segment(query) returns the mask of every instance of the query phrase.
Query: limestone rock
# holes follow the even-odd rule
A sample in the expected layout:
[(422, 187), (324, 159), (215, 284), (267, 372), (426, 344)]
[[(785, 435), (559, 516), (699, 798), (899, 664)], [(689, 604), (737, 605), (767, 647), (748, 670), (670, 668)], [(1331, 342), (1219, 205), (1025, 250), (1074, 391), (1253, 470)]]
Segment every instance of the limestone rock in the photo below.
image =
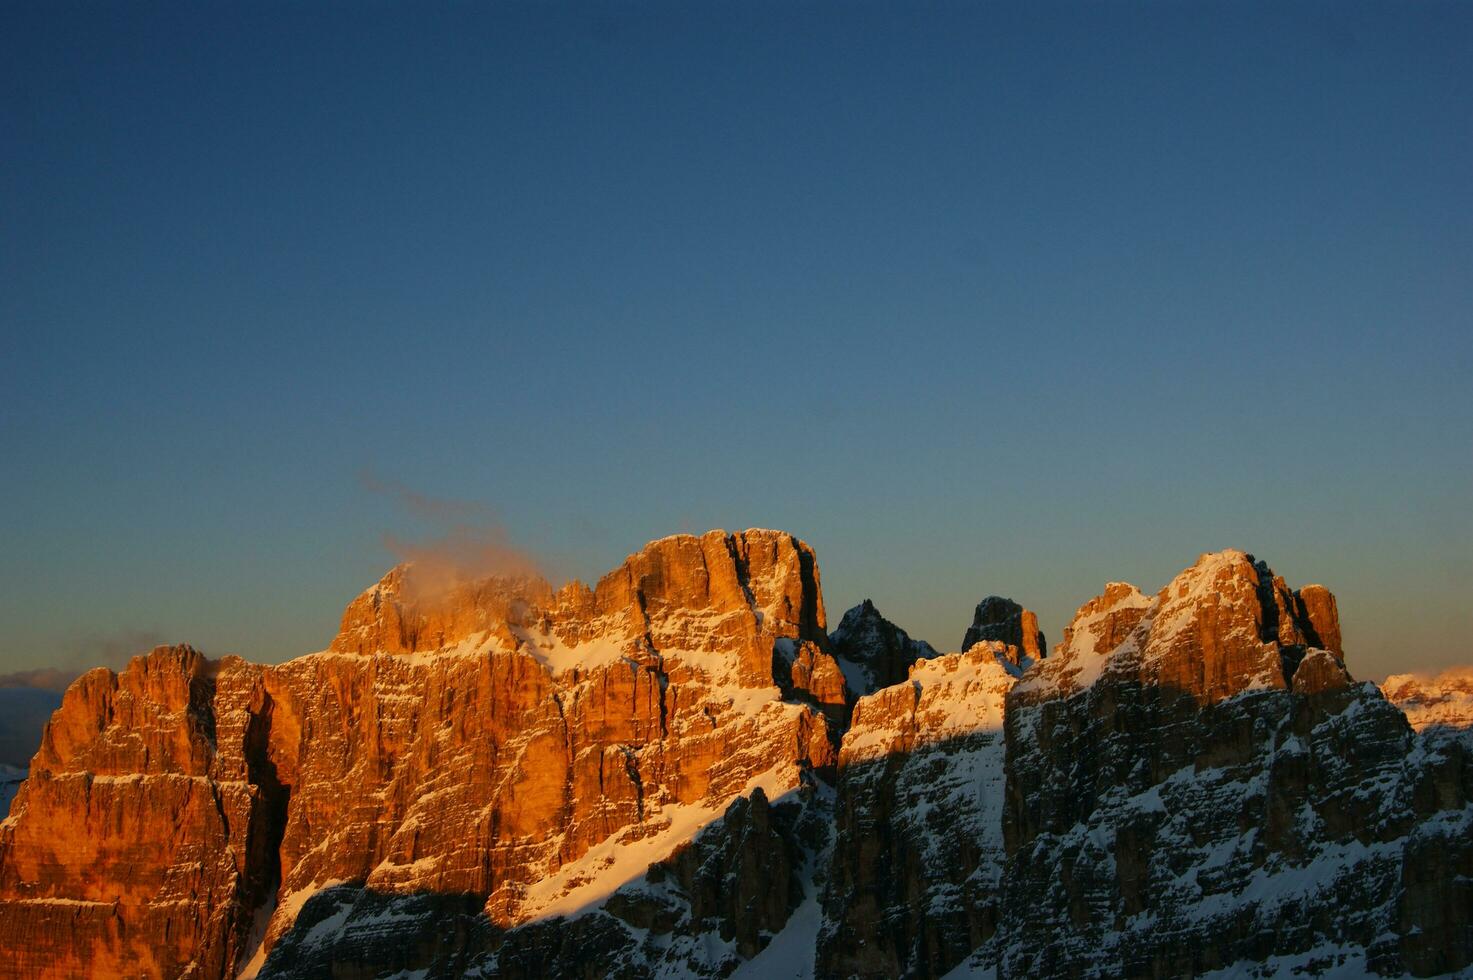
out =
[(976, 606), (972, 624), (966, 632), (962, 645), (962, 650), (968, 650), (976, 643), (984, 641), (998, 641), (1018, 649), (1024, 659), (1038, 660), (1047, 656), (1047, 645), (1043, 632), (1038, 628), (1036, 615), (1010, 599), (990, 595)]
[(1305, 634), (1305, 641), (1308, 646), (1325, 649), (1343, 659), (1343, 652), (1337, 604), (1334, 595), (1322, 585), (1307, 585), (1296, 591), (1296, 616), (1300, 621)]
[(600, 904), (570, 917), (543, 918), (510, 930), (492, 928), (473, 898), (454, 894), (424, 893), (402, 896), (353, 885), (336, 885), (313, 894), (297, 916), (297, 926), (274, 946), (263, 974), (288, 980), (335, 976), (386, 976), (403, 972), (435, 978), (484, 977), (588, 977), (721, 976), (742, 965), (761, 976), (769, 938), (783, 929), (805, 895), (804, 875), (828, 817), (813, 788), (805, 786), (771, 801), (760, 787), (748, 797), (737, 797), (716, 819), (616, 890)]
[(1003, 713), (1005, 696), (1021, 672), (1013, 661), (1018, 649), (998, 641), (979, 641), (967, 651), (915, 661), (907, 680), (860, 699), (842, 745), (835, 812), (836, 834), (824, 900), (825, 924), (818, 941), (817, 976), (940, 977), (993, 936), (999, 916), (999, 888), (1004, 862), (1001, 822), (1004, 762)]
[(1005, 599), (982, 603), (964, 652), (938, 655), (861, 604), (828, 637), (813, 551), (786, 533), (750, 530), (653, 541), (591, 587), (519, 578), (465, 580), (401, 566), (351, 603), (331, 649), (271, 667), (162, 646), (117, 673), (93, 670), (68, 688), (0, 832), (0, 978), (81, 976), (343, 978), (762, 976), (1089, 976), (1450, 974), (1473, 967), (1473, 686), (1463, 674), (1357, 683), (1345, 665), (1334, 598), (1317, 585), (1294, 590), (1249, 554), (1207, 554), (1152, 597), (1117, 582), (1082, 607), (1047, 660), (1032, 614)]
[[(432, 895), (474, 896), (488, 929), (509, 929), (595, 895), (604, 851), (658, 859), (757, 786), (779, 795), (835, 764), (837, 736), (824, 709), (846, 706), (842, 677), (829, 653), (818, 573), (811, 548), (777, 531), (666, 537), (630, 557), (591, 590), (575, 585), (557, 591), (529, 578), (417, 583), (412, 567), (400, 567), (351, 603), (331, 649), (275, 666), (206, 660), (188, 647), (160, 648), (119, 674), (94, 670), (70, 688), (0, 835), (0, 941), (18, 952), (0, 963), (0, 976), (63, 976), (85, 965), (121, 975), (222, 977), (244, 963), (258, 971), (313, 895), (335, 882), (356, 882), (386, 903)], [(780, 647), (796, 652), (786, 692), (774, 680)], [(267, 921), (263, 944), (253, 931), (258, 915)]]
[(273, 805), (262, 786), (250, 780), (245, 757), (250, 733), (230, 725), (212, 709), (222, 689), (250, 688), (259, 670), (233, 660), (214, 665), (188, 646), (163, 647), (136, 659), (119, 676), (100, 668), (75, 681), (49, 726), (8, 819), (0, 827), (0, 942), (7, 950), (0, 975), (41, 977), (77, 975), (224, 976), (243, 954), (250, 922), (240, 911), (267, 901), (273, 885), (266, 853)]
[(1381, 686), (1385, 697), (1403, 711), (1414, 730), (1422, 732), (1435, 728), (1473, 733), (1473, 667), (1456, 667), (1432, 677), (1413, 674), (1390, 675)]
[(774, 651), (773, 677), (785, 696), (813, 704), (821, 709), (834, 727), (835, 736), (845, 726), (852, 697), (839, 661), (814, 641), (778, 640)]
[(1255, 977), (1296, 965), (1361, 974), (1451, 972), (1473, 962), (1469, 888), (1461, 883), (1473, 859), (1473, 785), (1460, 742), (1419, 749), (1403, 716), (1373, 686), (1352, 681), (1337, 652), (1310, 644), (1334, 636), (1332, 599), (1307, 589), (1294, 593), (1263, 564), (1238, 551), (1204, 556), (1151, 599), (1118, 585), (1081, 609), (1056, 655), (1038, 664), (1007, 694), (1007, 795), (1003, 823), (1007, 852), (997, 965), (999, 977), (1107, 974), (1137, 977), (1200, 975), (1216, 970)]
[(862, 603), (848, 610), (828, 639), (856, 698), (903, 681), (916, 660), (937, 657), (937, 652), (925, 641), (912, 639), (906, 632), (883, 617), (871, 600), (865, 599)]

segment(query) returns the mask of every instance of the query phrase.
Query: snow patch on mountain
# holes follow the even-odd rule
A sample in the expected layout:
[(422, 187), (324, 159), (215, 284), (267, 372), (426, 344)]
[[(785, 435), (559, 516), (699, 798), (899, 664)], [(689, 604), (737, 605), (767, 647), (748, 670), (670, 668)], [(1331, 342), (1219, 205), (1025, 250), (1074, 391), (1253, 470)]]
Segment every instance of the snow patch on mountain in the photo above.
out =
[(1403, 711), (1414, 730), (1422, 732), (1435, 727), (1473, 732), (1473, 667), (1465, 666), (1451, 668), (1435, 676), (1407, 673), (1389, 676), (1380, 687), (1386, 697)]
[[(650, 866), (668, 857), (678, 845), (695, 840), (706, 828), (724, 815), (728, 799), (698, 804), (667, 804), (643, 822), (589, 849), (583, 856), (562, 866), (527, 889), (521, 904), (524, 926), (559, 917), (573, 917), (600, 909), (612, 894), (643, 876)], [(750, 778), (740, 795), (747, 796), (761, 788), (769, 800), (776, 800), (799, 785), (801, 773), (794, 765), (787, 762)]]

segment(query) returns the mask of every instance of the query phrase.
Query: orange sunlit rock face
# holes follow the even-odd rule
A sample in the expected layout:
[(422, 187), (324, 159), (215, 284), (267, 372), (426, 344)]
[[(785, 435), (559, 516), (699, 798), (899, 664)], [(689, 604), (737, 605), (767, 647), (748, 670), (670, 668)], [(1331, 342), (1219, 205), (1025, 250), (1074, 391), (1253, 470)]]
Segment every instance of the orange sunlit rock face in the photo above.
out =
[(589, 588), (524, 578), (462, 578), (401, 565), (351, 603), (330, 649), (271, 667), (170, 646), (76, 680), (53, 718), (0, 837), (0, 977), (250, 977), (726, 975), (945, 976), (959, 966), (1004, 976), (1179, 976), (1279, 962), (1319, 969), (1329, 948), (1340, 972), (1439, 975), (1469, 967), (1473, 686), (1466, 672), (1356, 684), (1345, 666), (1334, 597), (1319, 585), (1292, 590), (1263, 563), (1237, 550), (1203, 555), (1152, 596), (1117, 582), (1081, 607), (1047, 657), (1034, 614), (998, 596), (978, 604), (964, 652), (938, 653), (861, 602), (829, 638), (813, 551), (787, 533), (750, 531), (661, 538)]
[[(1024, 676), (1006, 695), (1006, 796), (1002, 824), (1008, 854), (1005, 893), (1024, 911), (1005, 924), (1009, 943), (991, 955), (1001, 975), (1195, 975), (1280, 956), (1294, 958), (1316, 942), (1341, 944), (1369, 958), (1360, 972), (1434, 974), (1467, 964), (1465, 893), (1456, 882), (1473, 859), (1466, 831), (1466, 748), (1455, 739), (1418, 744), (1403, 714), (1372, 685), (1355, 683), (1344, 666), (1335, 598), (1319, 585), (1293, 591), (1263, 563), (1237, 550), (1204, 555), (1152, 597), (1117, 582), (1079, 609), (1058, 649)], [(1286, 932), (1266, 940), (1262, 926), (1297, 901), (1330, 939)], [(1386, 943), (1387, 922), (1398, 922), (1399, 936)]]
[(349, 605), (329, 650), (275, 666), (207, 660), (189, 647), (159, 648), (118, 674), (94, 670), (69, 689), (0, 836), (0, 946), (16, 952), (0, 961), (0, 976), (229, 974), (252, 954), (251, 924), (261, 909), (271, 914), (267, 945), (289, 928), (302, 897), (332, 881), (359, 881), (378, 891), (478, 894), (492, 922), (509, 926), (537, 913), (528, 903), (529, 887), (611, 835), (653, 833), (663, 807), (728, 801), (765, 773), (777, 788), (796, 786), (801, 772), (835, 764), (837, 735), (829, 719), (846, 704), (842, 675), (829, 652), (817, 567), (808, 545), (777, 531), (673, 537), (655, 541), (589, 589), (576, 583), (558, 590), (532, 579), (491, 579), (421, 587), (411, 566), (398, 567)]
[(0, 828), (0, 943), (10, 952), (0, 969), (13, 976), (173, 976), (191, 962), (216, 974), (235, 961), (244, 939), (238, 910), (265, 899), (269, 801), (251, 780), (242, 721), (263, 698), (259, 669), (236, 660), (214, 665), (188, 646), (158, 648), (117, 675), (103, 668), (86, 674), (71, 687), (48, 729), (10, 817)]

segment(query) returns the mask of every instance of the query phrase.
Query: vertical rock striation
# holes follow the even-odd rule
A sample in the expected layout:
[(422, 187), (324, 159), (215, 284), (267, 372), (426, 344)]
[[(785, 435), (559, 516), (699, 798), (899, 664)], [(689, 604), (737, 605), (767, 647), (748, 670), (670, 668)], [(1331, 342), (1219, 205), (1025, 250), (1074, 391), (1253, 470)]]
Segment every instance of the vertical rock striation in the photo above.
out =
[(244, 950), (250, 921), (242, 912), (266, 902), (273, 887), (269, 871), (273, 800), (250, 776), (248, 732), (235, 723), (242, 712), (222, 711), (223, 701), (261, 696), (260, 669), (235, 659), (213, 664), (188, 646), (162, 647), (134, 660), (121, 675), (98, 668), (72, 684), (48, 729), (9, 817), (0, 826), (0, 942), (10, 953), (0, 965), (7, 976), (52, 977), (85, 975), (214, 977), (228, 974)]
[(1033, 614), (996, 596), (979, 604), (964, 652), (939, 655), (861, 603), (828, 637), (816, 560), (806, 544), (776, 531), (669, 537), (649, 544), (591, 587), (521, 578), (461, 580), (402, 565), (351, 602), (329, 650), (270, 667), (163, 646), (127, 666), (85, 674), (64, 695), (0, 833), (0, 977), (453, 977), (860, 976), (1122, 977), (1447, 974), (1473, 967), (1473, 752), (1466, 677), (1390, 678), (1383, 693), (1346, 672), (1334, 596), (1318, 585), (1295, 590), (1241, 551), (1206, 555), (1152, 597), (1119, 582), (1080, 608), (1048, 659)]
[(811, 548), (778, 531), (669, 537), (652, 543), (590, 589), (576, 583), (557, 591), (534, 579), (417, 582), (414, 567), (399, 567), (350, 604), (330, 650), (268, 668), (231, 658), (213, 664), (188, 647), (160, 648), (118, 674), (94, 670), (70, 689), (0, 835), (0, 941), (18, 954), (0, 963), (0, 976), (67, 976), (88, 968), (119, 974), (218, 977), (277, 968), (267, 954), (290, 932), (312, 895), (339, 884), (381, 897), (460, 896), (497, 931), (598, 903), (612, 890), (606, 852), (640, 854), (629, 880), (753, 789), (781, 796), (835, 762), (837, 739), (824, 708), (845, 705), (842, 678), (828, 649), (818, 572)]
[(1403, 715), (1372, 685), (1353, 682), (1341, 661), (1334, 601), (1322, 588), (1292, 592), (1263, 564), (1238, 551), (1204, 556), (1153, 598), (1118, 583), (1080, 610), (1057, 653), (1031, 670), (1007, 698), (1007, 796), (1003, 825), (1008, 855), (1000, 975), (1169, 977), (1223, 970), (1236, 975), (1270, 975), (1294, 965), (1353, 972), (1434, 974), (1465, 967), (1473, 956), (1471, 871), (1473, 867), (1473, 794), (1466, 754), (1457, 744), (1430, 754), (1417, 745)]
[(1047, 655), (1046, 639), (1038, 626), (1035, 614), (1010, 599), (990, 595), (976, 606), (972, 625), (966, 630), (961, 649), (968, 650), (977, 642), (996, 641), (1016, 648), (1029, 660), (1039, 660)]

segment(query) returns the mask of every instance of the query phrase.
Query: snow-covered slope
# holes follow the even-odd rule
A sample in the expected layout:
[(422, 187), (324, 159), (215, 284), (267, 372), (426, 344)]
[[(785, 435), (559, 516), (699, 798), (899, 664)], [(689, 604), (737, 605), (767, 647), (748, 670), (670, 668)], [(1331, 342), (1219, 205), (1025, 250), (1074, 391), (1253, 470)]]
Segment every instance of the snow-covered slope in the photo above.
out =
[(1384, 695), (1404, 712), (1414, 730), (1421, 732), (1434, 727), (1473, 733), (1473, 667), (1456, 667), (1435, 676), (1412, 674), (1391, 675), (1381, 686)]
[(1243, 552), (1207, 554), (1153, 596), (1118, 582), (1083, 607), (1048, 658), (1034, 616), (1011, 600), (983, 599), (970, 628), (987, 637), (963, 652), (939, 654), (861, 603), (829, 636), (813, 551), (789, 534), (755, 531), (661, 538), (590, 587), (525, 580), (466, 580), (432, 590), (399, 567), (350, 603), (331, 649), (274, 666), (208, 659), (189, 647), (159, 648), (118, 673), (94, 670), (70, 688), (0, 838), (0, 976), (321, 977), (1016, 977), (1450, 974), (1473, 965), (1473, 743), (1457, 725), (1467, 691), (1458, 678), (1387, 686), (1407, 714), (1346, 671), (1333, 595), (1317, 585), (1293, 590)]
[(1468, 925), (1473, 906), (1473, 792), (1463, 746), (1450, 742), (1431, 752), (1374, 685), (1353, 682), (1336, 652), (1311, 645), (1318, 636), (1338, 637), (1338, 624), (1325, 619), (1334, 604), (1289, 590), (1265, 565), (1238, 551), (1206, 555), (1152, 598), (1119, 584), (1081, 609), (1059, 654), (1036, 665), (1008, 697), (1008, 794), (1003, 823), (1009, 858), (1003, 884), (999, 974), (1006, 976), (1120, 975), (1158, 977), (1209, 974), (1256, 976), (1298, 971), (1437, 974), (1467, 965), (1473, 948)]

